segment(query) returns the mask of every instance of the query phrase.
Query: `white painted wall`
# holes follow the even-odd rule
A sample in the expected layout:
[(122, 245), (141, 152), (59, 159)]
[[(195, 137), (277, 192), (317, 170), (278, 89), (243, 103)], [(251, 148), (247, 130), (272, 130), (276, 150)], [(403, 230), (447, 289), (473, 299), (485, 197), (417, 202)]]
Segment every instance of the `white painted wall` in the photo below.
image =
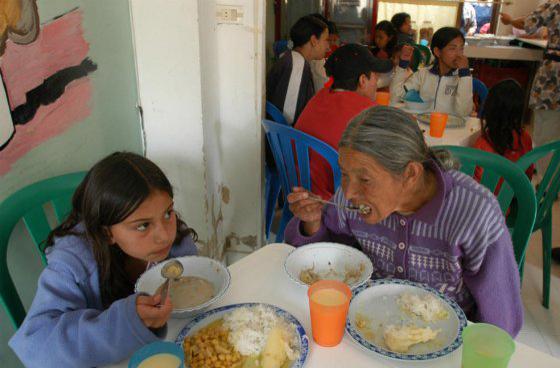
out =
[(264, 88), (264, 43), (265, 3), (258, 0), (231, 0), (226, 4), (243, 6), (243, 25), (216, 24), (216, 0), (167, 0), (164, 4), (150, 0), (130, 0), (136, 47), (140, 100), (144, 110), (144, 123), (148, 157), (160, 164), (175, 186), (177, 194), (177, 207), (191, 226), (195, 228), (211, 256), (232, 261), (262, 245), (263, 224), (262, 177), (262, 138), (260, 121), (262, 116)]

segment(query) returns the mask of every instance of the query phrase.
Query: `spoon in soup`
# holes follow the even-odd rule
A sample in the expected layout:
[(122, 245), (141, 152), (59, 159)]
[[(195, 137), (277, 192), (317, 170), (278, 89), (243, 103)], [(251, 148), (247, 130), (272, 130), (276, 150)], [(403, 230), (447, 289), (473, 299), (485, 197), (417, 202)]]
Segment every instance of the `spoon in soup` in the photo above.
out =
[(179, 261), (175, 260), (171, 260), (164, 265), (161, 270), (161, 276), (165, 278), (166, 280), (162, 287), (162, 291), (161, 296), (160, 305), (164, 304), (168, 293), (171, 286), (171, 281), (178, 279), (182, 275), (184, 270), (183, 266)]

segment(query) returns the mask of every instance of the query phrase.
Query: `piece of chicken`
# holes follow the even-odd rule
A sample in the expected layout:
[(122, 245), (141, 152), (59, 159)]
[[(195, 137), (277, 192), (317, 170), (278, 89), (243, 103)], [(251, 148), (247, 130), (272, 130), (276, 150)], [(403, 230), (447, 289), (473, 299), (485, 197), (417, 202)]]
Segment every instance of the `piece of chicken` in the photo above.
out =
[(422, 328), (414, 326), (402, 326), (388, 325), (384, 332), (384, 340), (389, 350), (400, 353), (406, 353), (413, 345), (430, 341), (436, 338), (440, 331), (440, 330), (433, 331), (430, 327)]

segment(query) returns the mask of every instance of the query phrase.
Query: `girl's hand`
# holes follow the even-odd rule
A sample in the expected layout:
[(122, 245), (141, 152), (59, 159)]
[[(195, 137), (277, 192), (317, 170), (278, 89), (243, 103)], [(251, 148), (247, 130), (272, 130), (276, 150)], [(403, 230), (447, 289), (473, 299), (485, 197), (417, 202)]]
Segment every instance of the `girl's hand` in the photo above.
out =
[(468, 69), (469, 67), (469, 63), (468, 58), (464, 55), (459, 55), (456, 60), (457, 66), (459, 69)]
[(305, 235), (312, 235), (318, 231), (321, 225), (322, 211), (323, 205), (321, 202), (311, 199), (313, 194), (300, 187), (294, 187), (293, 192), (288, 195), (288, 201), (291, 212), (303, 222)]
[(506, 13), (498, 13), (500, 14), (500, 18), (501, 22), (505, 25), (509, 25), (511, 24), (513, 20), (512, 16)]
[(400, 59), (404, 61), (411, 61), (414, 50), (414, 49), (412, 46), (408, 45), (404, 45), (402, 48)]
[(165, 303), (159, 306), (161, 295), (159, 294), (154, 296), (140, 295), (136, 298), (136, 310), (140, 318), (146, 327), (151, 328), (160, 328), (166, 324), (171, 314), (173, 307), (169, 296), (166, 297)]

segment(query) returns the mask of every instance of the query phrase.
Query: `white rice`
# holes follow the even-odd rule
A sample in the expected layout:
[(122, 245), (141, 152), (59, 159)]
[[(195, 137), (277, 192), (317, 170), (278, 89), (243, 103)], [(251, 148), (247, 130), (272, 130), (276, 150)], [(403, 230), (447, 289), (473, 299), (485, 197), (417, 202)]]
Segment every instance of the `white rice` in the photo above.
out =
[(265, 306), (258, 305), (253, 307), (246, 307), (238, 308), (224, 316), (224, 325), (230, 332), (229, 337), (229, 341), (240, 354), (247, 356), (259, 355), (265, 347), (268, 336), (272, 328), (276, 326), (284, 331), (288, 339), (285, 350), (289, 360), (294, 360), (298, 358), (299, 354), (298, 349), (299, 341), (295, 330), (295, 326), (286, 322), (283, 318), (278, 317), (274, 310)]

